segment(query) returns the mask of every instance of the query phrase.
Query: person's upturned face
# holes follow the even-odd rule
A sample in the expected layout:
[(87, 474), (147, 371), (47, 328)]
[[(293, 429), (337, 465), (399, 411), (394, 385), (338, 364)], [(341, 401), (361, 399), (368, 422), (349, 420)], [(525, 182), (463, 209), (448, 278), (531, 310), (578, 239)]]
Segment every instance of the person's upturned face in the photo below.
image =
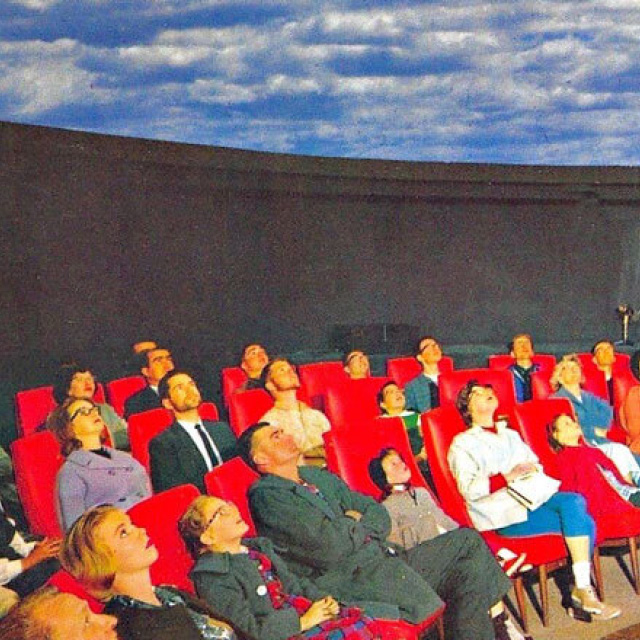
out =
[(614, 346), (608, 342), (602, 342), (595, 346), (593, 359), (598, 367), (607, 367), (612, 365), (615, 360), (615, 353)]
[(100, 413), (100, 409), (89, 400), (82, 399), (72, 402), (67, 408), (67, 412), (73, 432), (79, 438), (92, 435), (101, 434), (105, 428), (105, 424)]
[(564, 364), (560, 373), (559, 380), (562, 385), (571, 385), (580, 384), (582, 379), (582, 370), (580, 364), (576, 362), (570, 361), (565, 363)]
[(181, 412), (197, 409), (200, 405), (202, 401), (200, 392), (194, 380), (188, 374), (176, 374), (168, 381), (168, 398), (172, 406), (176, 411)]
[(370, 368), (368, 356), (361, 351), (354, 351), (349, 354), (346, 362), (345, 369), (350, 378), (355, 379), (361, 379), (369, 376)]
[(411, 474), (410, 470), (404, 461), (397, 452), (390, 452), (381, 462), (388, 484), (392, 485), (399, 484), (405, 484), (410, 480)]
[(285, 432), (282, 428), (275, 425), (270, 425), (260, 429), (253, 434), (252, 443), (252, 453), (254, 461), (259, 465), (267, 465), (271, 467), (277, 466), (282, 463), (291, 461), (293, 459), (297, 460), (301, 452), (294, 438), (289, 432)]
[(394, 384), (386, 385), (383, 391), (383, 402), (381, 403), (384, 409), (390, 414), (402, 412), (405, 408), (406, 404), (405, 393), (401, 388)]
[(148, 362), (148, 366), (142, 369), (143, 374), (151, 385), (156, 386), (164, 375), (175, 368), (171, 353), (165, 349), (157, 349), (147, 353)]
[(89, 371), (75, 373), (71, 380), (68, 391), (68, 396), (78, 398), (84, 398), (88, 399), (92, 398), (95, 392), (96, 388), (95, 380), (93, 374)]
[(230, 543), (233, 544), (239, 542), (248, 529), (248, 527), (235, 504), (216, 497), (211, 497), (207, 502), (203, 510), (206, 521), (209, 523), (206, 530), (201, 537), (202, 544), (211, 544), (222, 545)]
[(105, 614), (97, 614), (92, 612), (86, 601), (68, 593), (61, 593), (53, 596), (43, 604), (34, 612), (34, 616), (42, 621), (48, 626), (51, 637), (55, 640), (117, 640), (117, 635), (115, 629), (118, 620), (113, 616)]
[(418, 360), (425, 364), (437, 364), (442, 358), (442, 351), (438, 342), (430, 337), (421, 342), (420, 347), (420, 352)]
[(158, 559), (158, 552), (156, 548), (151, 542), (144, 528), (134, 525), (127, 514), (116, 509), (108, 514), (96, 529), (96, 537), (102, 541), (110, 550), (114, 557), (117, 574), (136, 573), (151, 566)]
[(288, 361), (277, 361), (271, 366), (269, 376), (269, 382), (267, 386), (272, 385), (275, 390), (280, 392), (300, 388), (300, 383), (299, 378), (293, 366)]
[(553, 431), (553, 436), (558, 442), (564, 446), (577, 446), (582, 436), (582, 431), (580, 425), (568, 415), (562, 415), (556, 420)]
[(534, 356), (533, 346), (529, 337), (527, 336), (518, 336), (513, 342), (513, 349), (512, 353), (514, 358), (517, 360), (525, 360), (530, 359)]
[(492, 388), (479, 386), (474, 387), (469, 397), (469, 408), (472, 418), (481, 415), (493, 414), (498, 406), (498, 400)]
[(241, 367), (246, 373), (255, 377), (261, 374), (262, 371), (269, 361), (268, 355), (264, 347), (258, 344), (248, 345), (244, 352)]

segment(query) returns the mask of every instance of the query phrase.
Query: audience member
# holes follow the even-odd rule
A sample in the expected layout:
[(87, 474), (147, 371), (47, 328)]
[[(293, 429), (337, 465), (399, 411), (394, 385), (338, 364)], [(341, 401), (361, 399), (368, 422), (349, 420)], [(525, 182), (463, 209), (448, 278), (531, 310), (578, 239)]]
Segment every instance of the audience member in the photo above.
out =
[(236, 438), (226, 422), (203, 421), (197, 411), (202, 402), (200, 392), (193, 378), (185, 371), (174, 369), (163, 377), (159, 384), (158, 391), (164, 407), (172, 411), (175, 419), (171, 426), (152, 439), (149, 445), (151, 479), (155, 491), (161, 491), (182, 484), (190, 483), (196, 485), (201, 492), (205, 493), (204, 476), (208, 471), (237, 455)]
[(353, 350), (345, 355), (343, 362), (345, 372), (350, 379), (354, 380), (366, 378), (370, 376), (370, 365), (368, 356), (362, 350)]
[(172, 354), (166, 349), (158, 347), (152, 349), (140, 351), (137, 356), (138, 368), (148, 384), (141, 390), (134, 394), (125, 401), (124, 414), (127, 419), (133, 414), (161, 407), (162, 404), (158, 394), (158, 384), (163, 376), (174, 369)]
[(11, 592), (20, 598), (25, 596), (45, 584), (49, 577), (59, 569), (57, 558), (61, 541), (56, 539), (45, 539), (40, 542), (26, 542), (21, 533), (17, 530), (15, 521), (8, 517), (0, 503), (0, 585), (6, 589), (0, 596), (0, 617), (6, 610), (7, 604), (11, 604), (12, 598)]
[(408, 409), (421, 413), (438, 407), (440, 403), (439, 399), (438, 380), (440, 374), (439, 363), (442, 358), (442, 350), (436, 339), (431, 336), (424, 336), (418, 341), (416, 358), (421, 365), (423, 370), (418, 376), (407, 383), (405, 387), (406, 405)]
[[(96, 380), (91, 370), (83, 364), (72, 363), (62, 365), (57, 372), (53, 387), (53, 395), (56, 402), (59, 406), (69, 398), (93, 400), (96, 389)], [(96, 403), (100, 410), (101, 416), (110, 434), (115, 448), (129, 450), (130, 446), (126, 421), (121, 418), (109, 403)]]
[(157, 344), (153, 341), (144, 340), (137, 342), (132, 345), (132, 350), (133, 354), (137, 355), (144, 351), (147, 351), (157, 349)]
[(275, 553), (272, 543), (266, 538), (242, 538), (248, 529), (235, 504), (211, 496), (199, 496), (191, 505), (180, 521), (180, 531), (195, 561), (195, 565), (190, 575), (199, 596), (216, 608), (246, 635), (263, 640), (279, 640), (307, 638), (318, 640), (329, 640), (335, 636), (366, 640), (377, 638), (375, 622), (361, 615), (359, 609), (342, 607), (333, 597), (315, 587), (311, 581), (297, 577), (288, 570), (283, 560)]
[(119, 640), (115, 628), (117, 621), (112, 615), (92, 613), (86, 601), (68, 593), (61, 593), (50, 586), (37, 591), (22, 601), (10, 611), (8, 616), (0, 623), (0, 639), (5, 640)]
[(91, 509), (78, 519), (65, 537), (61, 554), (61, 561), (65, 569), (78, 580), (91, 595), (107, 602), (105, 612), (114, 615), (118, 620), (117, 631), (121, 640), (228, 640), (236, 639), (236, 635), (230, 626), (220, 620), (206, 604), (193, 598), (187, 593), (171, 587), (153, 587), (149, 570), (158, 557), (158, 551), (149, 539), (144, 529), (134, 525), (126, 513), (112, 506), (99, 506)]
[(604, 400), (582, 388), (584, 379), (580, 362), (575, 354), (564, 355), (554, 369), (550, 382), (552, 387), (556, 390), (552, 397), (560, 397), (569, 399), (572, 404), (586, 441), (599, 447), (616, 465), (624, 477), (636, 484), (640, 484), (640, 468), (637, 463), (640, 456), (634, 457), (629, 448), (622, 444), (609, 439), (609, 431), (613, 416), (613, 411), (610, 405)]
[[(551, 533), (563, 534), (572, 562), (572, 570), (575, 583), (571, 596), (575, 605), (603, 619), (612, 618), (620, 614), (620, 608), (600, 602), (590, 583), (590, 560), (595, 541), (595, 524), (587, 511), (584, 498), (576, 493), (557, 492), (557, 485), (543, 473), (534, 453), (515, 430), (509, 428), (502, 422), (493, 422), (498, 401), (491, 386), (471, 380), (461, 390), (456, 401), (457, 406), (468, 429), (454, 438), (448, 453), (448, 460), (459, 489), (467, 504), (472, 521), (479, 531), (494, 530), (509, 536), (526, 536)], [(539, 506), (532, 505), (530, 510), (519, 501), (509, 489), (514, 483), (526, 481), (527, 477), (537, 485), (533, 492)]]
[(613, 385), (614, 373), (613, 369), (616, 358), (615, 347), (612, 341), (606, 339), (597, 341), (591, 349), (592, 361), (598, 371), (603, 373), (606, 381), (609, 404), (613, 406), (614, 402), (614, 389)]
[(243, 432), (239, 444), (241, 456), (262, 475), (249, 490), (250, 507), (259, 532), (272, 540), (277, 549), (281, 549), (290, 569), (296, 574), (313, 580), (318, 587), (329, 592), (340, 602), (369, 601), (367, 612), (375, 617), (401, 618), (414, 622), (422, 621), (441, 606), (441, 596), (446, 601), (445, 632), (450, 640), (493, 640), (496, 635), (487, 611), (509, 590), (510, 583), (478, 535), (466, 529), (460, 529), (407, 550), (400, 549), (386, 542), (390, 529), (389, 517), (384, 507), (368, 497), (350, 490), (340, 478), (324, 470), (298, 465), (301, 451), (295, 437), (278, 426), (260, 423)]
[(523, 402), (532, 399), (531, 378), (531, 374), (539, 370), (540, 366), (533, 362), (534, 350), (533, 342), (531, 336), (525, 333), (521, 333), (514, 336), (512, 340), (508, 345), (508, 350), (511, 356), (515, 359), (515, 363), (507, 367), (513, 375), (516, 393), (516, 398), (518, 402)]
[(294, 436), (307, 462), (316, 463), (324, 461), (325, 455), (322, 433), (330, 430), (331, 426), (325, 415), (321, 412), (311, 408), (297, 398), (297, 392), (300, 387), (299, 377), (294, 367), (285, 359), (278, 358), (272, 361), (268, 366), (265, 373), (266, 388), (274, 398), (274, 407), (263, 415), (260, 421), (279, 426)]
[(86, 509), (99, 504), (116, 504), (125, 510), (150, 495), (151, 489), (148, 476), (143, 466), (128, 453), (104, 446), (105, 424), (101, 416), (101, 408), (89, 399), (78, 399), (70, 397), (54, 410), (48, 419), (47, 426), (53, 432), (61, 446), (61, 452), (66, 459), (57, 476), (56, 483), (57, 505), (62, 527), (67, 530)]
[(263, 372), (269, 361), (268, 355), (264, 347), (257, 343), (247, 344), (243, 349), (240, 366), (247, 375), (247, 379), (236, 391), (236, 393), (256, 389), (264, 389), (265, 387)]
[[(640, 454), (640, 383), (630, 388), (620, 410), (620, 420), (622, 427), (627, 431), (627, 439), (629, 447), (634, 454)], [(640, 351), (636, 351), (632, 356), (630, 366), (633, 376), (640, 382)]]
[(595, 518), (597, 525), (602, 518), (609, 518), (619, 523), (633, 523), (640, 528), (640, 494), (640, 488), (627, 482), (610, 459), (599, 448), (586, 444), (580, 426), (569, 414), (559, 414), (547, 426), (547, 434), (550, 445), (556, 453), (556, 459), (563, 490), (577, 492), (585, 497), (590, 514)]

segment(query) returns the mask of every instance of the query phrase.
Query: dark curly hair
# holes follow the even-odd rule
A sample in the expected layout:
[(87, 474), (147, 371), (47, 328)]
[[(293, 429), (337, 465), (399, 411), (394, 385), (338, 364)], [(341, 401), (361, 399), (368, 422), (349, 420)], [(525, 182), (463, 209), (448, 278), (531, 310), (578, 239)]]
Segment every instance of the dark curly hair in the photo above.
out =
[(459, 392), (456, 401), (456, 406), (462, 417), (462, 418), (468, 428), (472, 426), (472, 417), (469, 409), (470, 397), (474, 388), (479, 387), (491, 389), (494, 387), (490, 384), (482, 384), (476, 379), (471, 379), (466, 384)]

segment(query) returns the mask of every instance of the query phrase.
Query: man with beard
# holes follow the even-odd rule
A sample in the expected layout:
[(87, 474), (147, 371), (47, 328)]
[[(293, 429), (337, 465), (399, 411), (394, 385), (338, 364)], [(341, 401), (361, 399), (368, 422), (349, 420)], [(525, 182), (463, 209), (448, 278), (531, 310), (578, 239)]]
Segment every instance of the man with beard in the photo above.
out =
[(314, 464), (324, 461), (325, 455), (322, 434), (330, 430), (331, 426), (326, 416), (321, 412), (311, 408), (297, 398), (297, 392), (300, 387), (300, 381), (295, 369), (286, 359), (275, 359), (267, 367), (265, 374), (265, 386), (274, 399), (274, 407), (261, 417), (260, 421), (279, 426), (289, 433), (294, 437), (304, 456), (307, 464)]
[(238, 393), (255, 389), (265, 389), (264, 383), (263, 372), (269, 362), (269, 358), (267, 352), (263, 346), (257, 343), (252, 343), (247, 345), (243, 348), (241, 362), (240, 366), (247, 375), (247, 380), (235, 391)]
[(163, 406), (173, 412), (175, 420), (172, 425), (151, 440), (149, 447), (151, 475), (152, 483), (155, 493), (182, 484), (194, 484), (202, 493), (206, 492), (203, 478), (208, 471), (237, 455), (236, 439), (228, 425), (224, 422), (203, 421), (199, 416), (198, 409), (202, 401), (200, 392), (193, 378), (184, 371), (174, 369), (160, 380), (158, 390)]

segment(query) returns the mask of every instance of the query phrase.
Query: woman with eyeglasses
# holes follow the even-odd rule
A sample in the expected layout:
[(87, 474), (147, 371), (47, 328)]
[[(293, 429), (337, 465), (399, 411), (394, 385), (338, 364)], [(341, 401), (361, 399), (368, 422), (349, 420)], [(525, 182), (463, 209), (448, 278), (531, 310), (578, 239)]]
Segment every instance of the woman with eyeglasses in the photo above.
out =
[(89, 508), (101, 504), (112, 504), (124, 510), (151, 495), (151, 485), (146, 471), (140, 463), (127, 453), (103, 445), (106, 429), (99, 406), (89, 399), (69, 398), (52, 412), (47, 423), (48, 428), (53, 432), (61, 446), (61, 452), (66, 459), (57, 476), (57, 503), (60, 522), (64, 530), (68, 530), (77, 518)]
[(190, 575), (200, 597), (215, 607), (246, 635), (263, 640), (278, 640), (312, 638), (316, 640), (329, 640), (335, 638), (362, 640), (377, 638), (376, 623), (371, 619), (363, 616), (359, 609), (343, 607), (332, 597), (318, 588), (308, 580), (294, 575), (274, 550), (270, 541), (265, 538), (243, 538), (248, 529), (235, 504), (211, 496), (200, 496), (194, 500), (179, 522), (179, 530), (196, 563)]

